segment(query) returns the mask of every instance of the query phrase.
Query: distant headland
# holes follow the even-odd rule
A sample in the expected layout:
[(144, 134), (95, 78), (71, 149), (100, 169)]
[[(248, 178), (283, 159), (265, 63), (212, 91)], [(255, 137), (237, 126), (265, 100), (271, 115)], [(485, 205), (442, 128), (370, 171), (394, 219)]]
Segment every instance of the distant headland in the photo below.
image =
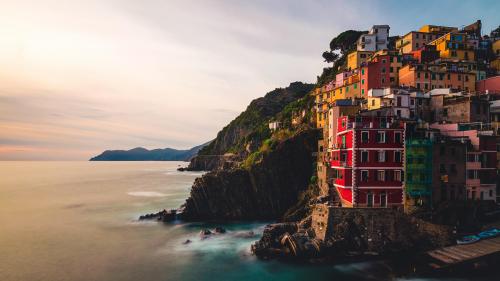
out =
[(128, 150), (107, 150), (96, 156), (88, 160), (91, 161), (188, 161), (196, 155), (200, 149), (204, 147), (210, 143), (208, 142), (203, 144), (202, 144), (186, 150), (181, 150), (170, 148), (158, 149), (154, 149), (150, 150), (140, 147), (135, 148)]

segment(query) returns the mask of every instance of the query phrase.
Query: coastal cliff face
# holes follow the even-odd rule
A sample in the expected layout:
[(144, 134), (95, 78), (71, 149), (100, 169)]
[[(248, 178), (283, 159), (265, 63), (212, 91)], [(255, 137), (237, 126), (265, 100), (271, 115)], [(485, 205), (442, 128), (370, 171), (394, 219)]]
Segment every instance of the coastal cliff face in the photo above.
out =
[(187, 170), (208, 170), (223, 169), (229, 167), (233, 167), (232, 163), (242, 160), (260, 146), (262, 141), (268, 138), (271, 134), (268, 125), (269, 120), (274, 117), (279, 113), (289, 104), (305, 96), (313, 89), (314, 85), (300, 82), (294, 82), (285, 88), (278, 88), (268, 93), (263, 97), (253, 100), (243, 112), (219, 132), (214, 140), (208, 145), (199, 151), (197, 156), (192, 159)]
[(287, 210), (298, 202), (299, 195), (307, 189), (313, 172), (313, 153), (316, 149), (318, 134), (317, 130), (307, 130), (299, 133), (277, 144), (273, 150), (264, 156), (260, 162), (254, 164), (246, 169), (240, 168), (213, 171), (197, 179), (194, 184), (189, 197), (184, 205), (182, 218), (186, 220), (235, 220), (280, 219)]

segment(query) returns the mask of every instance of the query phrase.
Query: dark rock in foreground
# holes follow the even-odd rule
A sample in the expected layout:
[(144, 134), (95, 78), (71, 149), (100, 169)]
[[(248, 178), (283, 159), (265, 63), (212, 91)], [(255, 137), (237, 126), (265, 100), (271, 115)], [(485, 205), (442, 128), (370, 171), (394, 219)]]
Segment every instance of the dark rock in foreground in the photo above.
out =
[(275, 149), (265, 156), (261, 162), (255, 164), (248, 169), (239, 168), (228, 170), (219, 170), (210, 172), (195, 180), (190, 195), (183, 207), (182, 220), (246, 220), (279, 219), (289, 208), (297, 203), (299, 195), (306, 190), (313, 172), (312, 168), (314, 159), (312, 155), (317, 146), (317, 130), (307, 130), (299, 133), (295, 136), (278, 144)]

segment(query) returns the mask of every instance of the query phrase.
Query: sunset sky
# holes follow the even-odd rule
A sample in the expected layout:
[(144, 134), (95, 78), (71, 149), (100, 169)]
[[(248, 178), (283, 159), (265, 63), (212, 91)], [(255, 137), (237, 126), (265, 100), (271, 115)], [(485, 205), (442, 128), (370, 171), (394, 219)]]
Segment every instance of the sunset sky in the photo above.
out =
[(76, 1), (24, 0), (8, 1), (0, 0), (0, 160), (85, 160), (107, 149), (128, 149), (140, 146), (148, 148), (189, 148), (214, 138), (218, 130), (239, 114), (251, 100), (277, 87), (283, 87), (294, 81), (314, 82), (324, 65), (321, 55), (335, 35), (347, 29), (367, 30), (374, 24), (390, 24), (390, 35), (403, 34), (427, 23), (460, 27), (479, 19), (483, 20), (483, 33), (488, 33), (499, 24), (500, 1), (410, 1), (280, 1), (254, 1), (86, 0)]

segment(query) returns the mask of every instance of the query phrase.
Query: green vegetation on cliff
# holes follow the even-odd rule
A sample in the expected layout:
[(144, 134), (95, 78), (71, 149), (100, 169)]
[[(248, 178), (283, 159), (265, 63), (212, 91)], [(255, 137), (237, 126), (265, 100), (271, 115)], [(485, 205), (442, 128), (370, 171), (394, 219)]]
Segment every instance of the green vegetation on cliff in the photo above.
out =
[(240, 154), (245, 152), (247, 148), (251, 151), (261, 146), (263, 141), (271, 137), (271, 133), (268, 126), (269, 120), (279, 113), (291, 103), (305, 96), (313, 89), (314, 85), (300, 82), (295, 82), (284, 88), (278, 88), (266, 94), (264, 97), (253, 100), (244, 112), (241, 113), (237, 118), (232, 121), (218, 133), (216, 139), (200, 151), (198, 155), (221, 155), (228, 153)]

